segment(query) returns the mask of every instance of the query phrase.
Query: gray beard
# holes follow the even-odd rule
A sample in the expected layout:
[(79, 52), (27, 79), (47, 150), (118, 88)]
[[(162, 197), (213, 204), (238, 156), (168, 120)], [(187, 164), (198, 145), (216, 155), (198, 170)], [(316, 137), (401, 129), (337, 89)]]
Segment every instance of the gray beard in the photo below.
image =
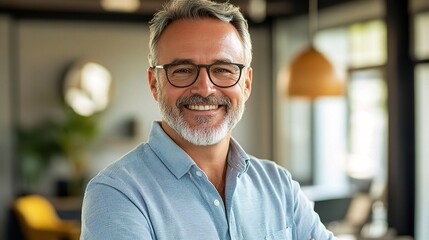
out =
[[(183, 97), (176, 100), (176, 107), (170, 107), (165, 101), (161, 90), (157, 85), (159, 97), (158, 100), (162, 117), (170, 127), (174, 129), (178, 134), (180, 136), (187, 141), (195, 145), (202, 146), (214, 145), (224, 139), (240, 120), (244, 112), (244, 102), (243, 97), (240, 101), (238, 106), (234, 108), (231, 105), (231, 101), (226, 97), (220, 98), (212, 95), (205, 98), (200, 96)], [(225, 117), (219, 126), (211, 126), (212, 116), (197, 116), (194, 118), (199, 125), (192, 128), (184, 118), (182, 109), (188, 104), (207, 104), (226, 105), (226, 113)]]

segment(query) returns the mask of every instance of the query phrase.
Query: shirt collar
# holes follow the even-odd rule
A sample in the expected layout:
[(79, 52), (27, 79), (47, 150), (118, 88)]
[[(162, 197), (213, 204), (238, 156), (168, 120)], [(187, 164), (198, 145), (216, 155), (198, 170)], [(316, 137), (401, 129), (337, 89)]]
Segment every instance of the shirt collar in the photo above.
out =
[(240, 175), (245, 172), (247, 171), (249, 164), (250, 157), (249, 156), (238, 143), (234, 138), (231, 138), (230, 146), (228, 156), (228, 165), (238, 171)]
[(176, 177), (176, 178), (180, 178), (188, 172), (191, 167), (195, 164), (188, 154), (175, 143), (164, 131), (161, 126), (161, 122), (153, 122), (151, 131), (149, 137), (148, 144), (158, 157), (166, 166)]
[[(164, 131), (161, 126), (161, 122), (153, 121), (151, 132), (150, 132), (148, 144), (158, 157), (175, 176), (179, 178), (186, 174), (195, 163), (186, 152), (177, 145)], [(247, 170), (250, 158), (247, 154), (238, 143), (235, 139), (231, 138), (230, 146), (228, 156), (228, 165), (237, 170), (241, 174)]]

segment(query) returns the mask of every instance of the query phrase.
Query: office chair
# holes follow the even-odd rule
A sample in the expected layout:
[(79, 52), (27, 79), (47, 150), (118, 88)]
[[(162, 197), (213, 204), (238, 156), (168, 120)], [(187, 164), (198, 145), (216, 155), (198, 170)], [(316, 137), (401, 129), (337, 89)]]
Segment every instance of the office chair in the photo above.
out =
[(350, 235), (359, 236), (361, 231), (363, 227), (368, 221), (370, 217), (372, 208), (373, 200), (369, 194), (358, 193), (353, 196), (345, 217), (343, 220), (334, 222), (327, 224), (327, 228), (335, 234), (333, 235)]
[(12, 206), (17, 215), (20, 226), (24, 236), (28, 240), (75, 240), (79, 239), (80, 233), (80, 225), (78, 221), (66, 220), (60, 219), (52, 204), (45, 198), (39, 195), (30, 195), (17, 198)]

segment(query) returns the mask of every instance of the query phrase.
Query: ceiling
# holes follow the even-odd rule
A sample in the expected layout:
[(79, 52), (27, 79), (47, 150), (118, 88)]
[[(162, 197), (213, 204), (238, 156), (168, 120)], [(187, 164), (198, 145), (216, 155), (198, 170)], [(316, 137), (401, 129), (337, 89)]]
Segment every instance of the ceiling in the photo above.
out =
[[(0, 12), (7, 12), (18, 16), (49, 17), (56, 17), (60, 16), (67, 17), (75, 16), (84, 18), (89, 16), (106, 17), (104, 18), (118, 17), (126, 19), (133, 19), (150, 18), (156, 10), (160, 9), (162, 5), (165, 1), (159, 0), (140, 0), (141, 4), (138, 10), (132, 13), (116, 12), (108, 12), (101, 7), (100, 0), (14, 0), (0, 0)], [(266, 9), (267, 18), (278, 17), (286, 17), (300, 14), (304, 14), (308, 12), (308, 1), (304, 0), (267, 0)], [(249, 2), (252, 0), (230, 0), (231, 3), (240, 7), (245, 15), (249, 17)], [(318, 3), (320, 9), (347, 2), (353, 0), (319, 0)], [(215, 0), (219, 2), (224, 2), (221, 0)]]

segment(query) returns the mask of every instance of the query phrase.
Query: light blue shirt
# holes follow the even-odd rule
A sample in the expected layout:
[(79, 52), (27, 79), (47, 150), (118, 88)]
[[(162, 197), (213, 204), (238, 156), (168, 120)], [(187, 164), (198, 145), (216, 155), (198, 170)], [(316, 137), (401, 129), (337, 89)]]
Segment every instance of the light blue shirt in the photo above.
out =
[(302, 193), (299, 186), (285, 169), (271, 161), (257, 159), (249, 155), (232, 139), (229, 150), (225, 196), (225, 203), (205, 174), (181, 148), (173, 142), (163, 130), (158, 122), (154, 122), (148, 142), (139, 146), (102, 171), (89, 182), (85, 193), (82, 212), (82, 230), (81, 239), (90, 240), (128, 239), (130, 240), (145, 239), (171, 240), (175, 239), (186, 240), (248, 240), (281, 239), (308, 240), (312, 238), (318, 240), (335, 239), (321, 223), (311, 204)]

